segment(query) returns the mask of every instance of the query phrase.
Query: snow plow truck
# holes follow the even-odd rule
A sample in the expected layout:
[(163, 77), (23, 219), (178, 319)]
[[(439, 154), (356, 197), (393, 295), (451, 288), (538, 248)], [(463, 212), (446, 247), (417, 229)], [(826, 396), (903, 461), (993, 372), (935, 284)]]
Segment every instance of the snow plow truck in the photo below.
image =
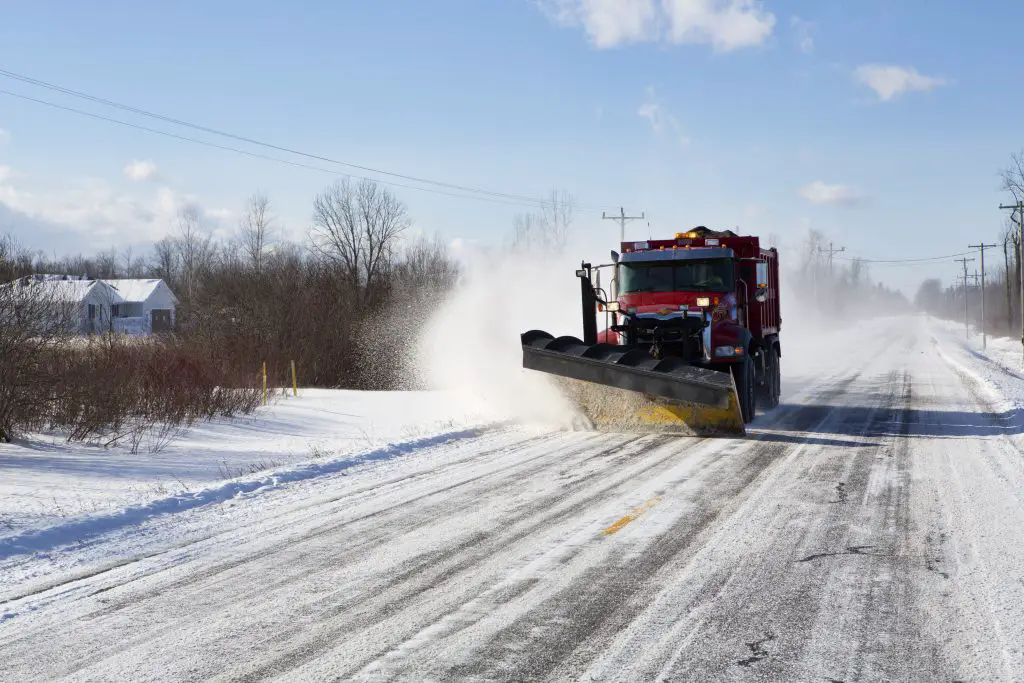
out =
[[(741, 236), (729, 230), (716, 231), (700, 226), (669, 239), (621, 242), (621, 252), (611, 251), (611, 263), (598, 265), (583, 263), (576, 273), (580, 284), (583, 322), (583, 337), (555, 336), (537, 329), (522, 333), (523, 368), (555, 375), (560, 386), (594, 428), (627, 431), (661, 431), (708, 435), (743, 435), (758, 408), (769, 410), (778, 405), (780, 393), (781, 324), (777, 249), (762, 249), (758, 236)], [(601, 272), (611, 270), (607, 290), (601, 286)]]

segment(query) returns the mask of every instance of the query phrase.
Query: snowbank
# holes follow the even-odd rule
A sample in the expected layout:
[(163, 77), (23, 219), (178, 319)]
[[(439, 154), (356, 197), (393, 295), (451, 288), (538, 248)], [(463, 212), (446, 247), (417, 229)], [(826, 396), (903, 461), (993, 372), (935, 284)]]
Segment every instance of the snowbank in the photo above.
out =
[[(427, 440), (445, 434), (457, 434), (489, 422), (446, 392), (365, 392), (309, 389), (259, 409), (253, 415), (199, 424), (184, 431), (158, 452), (132, 455), (124, 448), (104, 448), (67, 443), (58, 435), (42, 436), (30, 442), (0, 445), (0, 556), (8, 540), (60, 525), (66, 528), (61, 537), (67, 539), (73, 530), (89, 530), (91, 522), (76, 527), (83, 517), (129, 520), (170, 509), (223, 500), (223, 496), (308, 473), (329, 472), (352, 465), (354, 455), (387, 453), (389, 444)], [(238, 489), (238, 480), (247, 482)]]

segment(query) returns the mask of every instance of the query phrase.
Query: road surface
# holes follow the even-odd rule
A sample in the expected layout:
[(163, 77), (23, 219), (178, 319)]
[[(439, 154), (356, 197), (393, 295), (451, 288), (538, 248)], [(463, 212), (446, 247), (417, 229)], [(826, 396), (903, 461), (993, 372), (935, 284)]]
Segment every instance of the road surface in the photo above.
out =
[[(375, 478), (343, 477), (305, 501), (261, 507), (258, 497), (239, 504), (254, 509), (240, 518), (205, 510), (206, 532), (185, 539), (0, 600), (0, 680), (65, 680), (642, 681), (991, 681), (1024, 679), (1024, 457), (1020, 450), (1021, 422), (994, 405), (990, 390), (962, 367), (922, 320), (897, 321), (842, 349), (820, 370), (793, 383), (779, 409), (761, 416), (747, 439), (709, 439), (496, 429), (439, 448), (446, 455), (432, 465)], [(783, 347), (783, 364), (800, 364)]]

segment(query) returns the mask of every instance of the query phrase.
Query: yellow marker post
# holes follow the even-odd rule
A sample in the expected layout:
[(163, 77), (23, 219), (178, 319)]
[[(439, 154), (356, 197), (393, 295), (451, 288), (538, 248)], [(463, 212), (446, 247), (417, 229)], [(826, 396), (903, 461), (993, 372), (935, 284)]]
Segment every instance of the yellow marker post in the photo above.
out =
[(297, 396), (297, 379), (295, 361), (291, 359), (291, 370), (293, 386), (293, 396)]
[(267, 362), (263, 361), (262, 366), (262, 378), (263, 400), (264, 405), (267, 405), (267, 374), (266, 363)]

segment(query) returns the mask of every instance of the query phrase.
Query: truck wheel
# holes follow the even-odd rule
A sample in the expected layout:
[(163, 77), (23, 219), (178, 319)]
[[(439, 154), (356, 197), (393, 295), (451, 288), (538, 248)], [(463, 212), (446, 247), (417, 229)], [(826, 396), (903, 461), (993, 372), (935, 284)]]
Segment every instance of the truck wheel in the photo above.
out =
[(760, 397), (766, 410), (772, 410), (778, 406), (781, 389), (780, 359), (774, 346), (769, 346), (765, 352), (765, 382), (764, 389)]
[(743, 361), (732, 364), (732, 370), (744, 423), (749, 423), (753, 421), (756, 408), (755, 366), (752, 359), (748, 354)]

